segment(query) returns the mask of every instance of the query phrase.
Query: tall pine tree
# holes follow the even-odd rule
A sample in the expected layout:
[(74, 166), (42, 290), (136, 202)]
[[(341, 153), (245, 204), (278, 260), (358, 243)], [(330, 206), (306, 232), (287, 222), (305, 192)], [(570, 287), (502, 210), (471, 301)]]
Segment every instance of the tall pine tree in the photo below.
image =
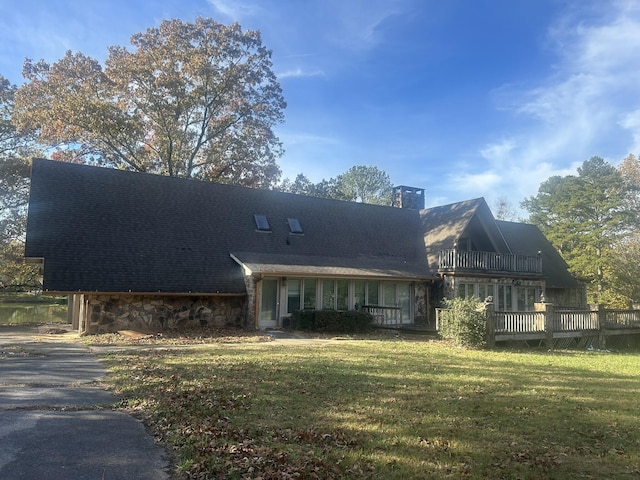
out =
[(522, 206), (530, 213), (529, 222), (537, 224), (563, 256), (576, 276), (588, 284), (588, 300), (592, 303), (602, 303), (606, 305), (619, 304), (614, 291), (610, 288), (614, 253), (614, 247), (622, 237), (628, 234), (638, 222), (637, 214), (630, 207), (629, 199), (630, 189), (619, 171), (599, 157), (592, 157), (578, 168), (578, 175), (558, 176), (551, 177), (540, 185), (537, 195), (522, 202)]

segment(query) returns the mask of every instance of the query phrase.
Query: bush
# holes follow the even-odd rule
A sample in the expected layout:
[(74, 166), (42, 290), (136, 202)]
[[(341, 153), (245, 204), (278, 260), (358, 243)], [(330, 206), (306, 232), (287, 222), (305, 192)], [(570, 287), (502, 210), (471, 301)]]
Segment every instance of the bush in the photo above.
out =
[(303, 310), (293, 313), (291, 324), (292, 329), (322, 332), (343, 333), (362, 333), (370, 331), (373, 327), (373, 319), (371, 315), (365, 312), (358, 311), (310, 310)]
[(486, 345), (485, 317), (481, 302), (474, 298), (458, 298), (451, 300), (445, 300), (446, 309), (441, 312), (440, 333), (443, 338), (449, 339), (460, 346), (468, 348), (479, 348)]
[(297, 311), (292, 315), (291, 324), (291, 328), (297, 330), (315, 330), (314, 316), (315, 318), (315, 311), (311, 310), (300, 310), (302, 311)]

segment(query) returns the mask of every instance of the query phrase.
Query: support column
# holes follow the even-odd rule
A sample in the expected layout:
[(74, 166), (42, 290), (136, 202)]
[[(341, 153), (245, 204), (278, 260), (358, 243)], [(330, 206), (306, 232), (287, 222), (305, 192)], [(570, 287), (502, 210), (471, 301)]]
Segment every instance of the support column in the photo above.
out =
[(74, 295), (67, 295), (67, 324), (73, 324), (73, 316), (74, 312), (73, 308), (74, 304)]
[(70, 296), (70, 303), (69, 307), (71, 312), (71, 324), (73, 330), (79, 330), (80, 326), (79, 320), (80, 318), (81, 294), (75, 294)]
[(491, 348), (495, 347), (495, 307), (492, 297), (488, 297), (484, 304), (485, 326), (487, 347)]
[(598, 338), (599, 349), (606, 349), (606, 345), (607, 341), (606, 336), (606, 312), (602, 305), (596, 304), (591, 306), (591, 310), (597, 314)]
[(534, 312), (542, 312), (544, 315), (544, 321), (545, 343), (548, 349), (554, 349), (553, 335), (554, 331), (553, 323), (554, 311), (554, 305), (550, 303), (534, 303)]

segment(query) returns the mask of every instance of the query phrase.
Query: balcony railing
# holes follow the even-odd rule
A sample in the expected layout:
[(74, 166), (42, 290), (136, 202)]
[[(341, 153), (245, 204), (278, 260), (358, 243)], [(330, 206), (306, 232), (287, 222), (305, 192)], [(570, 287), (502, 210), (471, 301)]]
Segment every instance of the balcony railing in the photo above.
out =
[(473, 251), (463, 251), (454, 249), (439, 251), (439, 271), (446, 271), (494, 272), (503, 272), (542, 275), (542, 255), (528, 256), (491, 252)]

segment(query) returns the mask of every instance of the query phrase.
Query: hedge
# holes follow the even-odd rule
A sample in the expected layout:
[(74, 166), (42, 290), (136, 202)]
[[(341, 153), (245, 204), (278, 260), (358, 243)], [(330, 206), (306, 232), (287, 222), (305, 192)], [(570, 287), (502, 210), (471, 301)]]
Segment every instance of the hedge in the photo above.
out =
[(295, 312), (292, 316), (291, 328), (298, 330), (303, 330), (321, 332), (344, 333), (361, 333), (370, 331), (373, 327), (373, 318), (371, 314), (365, 312), (352, 310), (346, 311), (324, 310), (304, 310)]

